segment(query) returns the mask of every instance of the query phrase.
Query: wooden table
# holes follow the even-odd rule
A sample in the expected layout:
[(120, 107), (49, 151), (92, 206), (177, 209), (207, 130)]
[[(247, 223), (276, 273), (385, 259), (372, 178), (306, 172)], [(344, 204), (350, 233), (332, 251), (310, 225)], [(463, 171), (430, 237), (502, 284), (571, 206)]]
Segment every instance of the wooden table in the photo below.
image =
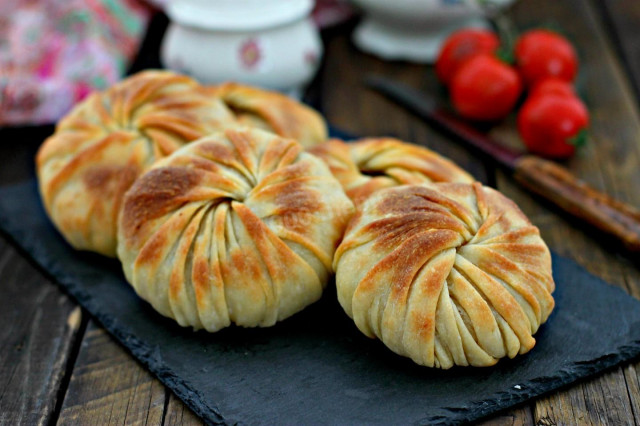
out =
[[(147, 371), (4, 237), (0, 237), (0, 399), (0, 424), (124, 424), (195, 424), (202, 423), (188, 408)], [(387, 75), (429, 92), (444, 95), (434, 78), (432, 67), (401, 63), (384, 62), (356, 50), (348, 39), (353, 26), (348, 24), (325, 33), (326, 60), (309, 94), (309, 100), (316, 103), (333, 125), (358, 135), (392, 135), (430, 147), (455, 160), (481, 180), (499, 189), (515, 200), (541, 230), (543, 236), (554, 251), (578, 261), (584, 268), (640, 298), (640, 272), (638, 258), (627, 255), (608, 239), (589, 230), (517, 187), (510, 178), (477, 159), (415, 118), (361, 86), (362, 76), (371, 72)], [(640, 2), (623, 0), (522, 0), (509, 12), (520, 29), (548, 23), (562, 29), (577, 46), (582, 63), (577, 88), (591, 110), (591, 142), (566, 166), (593, 186), (640, 207), (640, 115), (638, 105), (640, 82)], [(640, 424), (640, 365), (637, 361), (487, 419), (486, 424)], [(5, 184), (23, 179), (33, 168), (33, 155), (40, 141), (53, 130), (49, 127), (33, 129), (4, 129), (0, 135), (0, 183)], [(491, 132), (514, 145), (519, 144), (512, 118)], [(32, 142), (24, 141), (23, 134), (35, 137)]]

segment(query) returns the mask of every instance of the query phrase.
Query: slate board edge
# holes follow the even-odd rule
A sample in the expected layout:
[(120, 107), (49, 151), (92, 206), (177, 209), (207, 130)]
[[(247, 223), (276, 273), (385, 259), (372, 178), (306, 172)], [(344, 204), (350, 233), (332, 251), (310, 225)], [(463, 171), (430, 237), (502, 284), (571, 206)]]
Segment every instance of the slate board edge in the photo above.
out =
[[(603, 356), (596, 360), (588, 362), (573, 362), (570, 367), (558, 371), (558, 374), (541, 377), (535, 383), (541, 382), (536, 391), (529, 393), (523, 392), (521, 396), (513, 397), (507, 392), (501, 392), (498, 397), (472, 402), (470, 407), (462, 410), (455, 407), (443, 407), (443, 410), (460, 411), (461, 415), (450, 417), (460, 422), (469, 422), (479, 420), (506, 410), (522, 403), (538, 398), (576, 383), (586, 381), (596, 376), (635, 358), (640, 355), (640, 340), (635, 340), (630, 344), (621, 346), (615, 349), (615, 353)], [(433, 424), (449, 424), (448, 419), (442, 420), (437, 417), (426, 418), (424, 423)], [(463, 415), (469, 410), (477, 410), (472, 417)]]
[[(0, 233), (24, 256), (45, 276), (57, 284), (60, 289), (77, 303), (114, 337), (119, 344), (159, 379), (162, 383), (168, 387), (200, 417), (208, 424), (224, 424), (224, 418), (215, 407), (209, 407), (198, 391), (194, 389), (185, 381), (181, 379), (168, 367), (153, 358), (153, 350), (132, 333), (125, 332), (116, 326), (117, 320), (108, 313), (96, 308), (90, 295), (76, 286), (73, 282), (57, 278), (55, 271), (56, 267), (37, 258), (30, 252), (30, 248), (18, 242), (20, 235), (14, 235), (4, 226), (4, 222), (0, 220)], [(193, 395), (199, 397), (194, 400)]]
[[(74, 284), (73, 278), (66, 279), (57, 277), (65, 274), (55, 262), (48, 259), (41, 260), (38, 256), (38, 249), (27, 243), (18, 243), (29, 239), (23, 238), (24, 231), (14, 229), (11, 234), (11, 225), (6, 226), (10, 221), (0, 221), (0, 232), (24, 255), (40, 270), (54, 281), (79, 304), (84, 308), (129, 352), (194, 411), (209, 424), (226, 424), (227, 421), (214, 404), (210, 403), (195, 389), (191, 386), (189, 381), (182, 379), (169, 367), (155, 357), (153, 348), (131, 333), (126, 325), (118, 324), (118, 319), (111, 316), (109, 312), (95, 307), (92, 296)], [(448, 424), (454, 422), (474, 421), (491, 415), (581, 380), (586, 379), (617, 365), (640, 355), (640, 340), (634, 340), (632, 343), (617, 347), (614, 352), (588, 362), (575, 362), (558, 371), (554, 374), (537, 378), (535, 389), (519, 392), (515, 396), (507, 391), (486, 395), (480, 400), (472, 401), (465, 407), (440, 407), (451, 414), (445, 417), (440, 415), (421, 419), (420, 422), (432, 424)], [(596, 277), (603, 285), (607, 285), (612, 290), (629, 296), (627, 292)], [(554, 253), (554, 257), (582, 269), (582, 267), (572, 260)]]
[[(121, 328), (116, 327), (117, 319), (110, 317), (108, 313), (96, 309), (90, 296), (70, 282), (61, 281), (51, 272), (48, 265), (33, 256), (0, 223), (0, 230), (19, 250), (33, 261), (43, 273), (54, 281), (95, 319), (130, 353), (165, 385), (171, 389), (180, 399), (208, 424), (226, 424), (225, 419), (215, 405), (207, 403), (197, 390), (191, 387), (188, 382), (182, 379), (163, 363), (156, 360), (153, 355), (153, 349), (149, 347), (132, 333), (127, 333)], [(454, 413), (446, 419), (440, 416), (423, 418), (424, 423), (435, 424), (449, 424), (455, 422), (475, 421), (507, 409), (568, 385), (591, 377), (617, 365), (640, 355), (640, 341), (634, 341), (633, 344), (616, 348), (615, 353), (606, 355), (595, 361), (587, 363), (573, 363), (573, 375), (562, 369), (558, 374), (539, 378), (541, 385), (534, 391), (525, 391), (515, 397), (507, 392), (502, 392), (494, 397), (471, 402), (468, 408), (453, 407), (442, 407)], [(467, 415), (468, 411), (475, 411), (472, 416)], [(570, 259), (561, 257), (566, 261), (575, 263)], [(617, 290), (623, 292), (619, 287), (611, 286)], [(581, 373), (576, 375), (576, 370)]]
[[(225, 424), (226, 420), (215, 405), (207, 402), (197, 390), (192, 387), (188, 381), (182, 379), (169, 367), (154, 357), (154, 350), (133, 334), (125, 331), (126, 326), (117, 326), (117, 319), (110, 316), (108, 312), (96, 308), (90, 295), (78, 287), (70, 280), (57, 278), (55, 262), (42, 261), (32, 254), (33, 248), (19, 243), (21, 235), (11, 234), (0, 220), (0, 231), (21, 253), (29, 258), (43, 273), (54, 281), (94, 318), (130, 353), (165, 385), (171, 389), (177, 396), (208, 424)], [(448, 424), (454, 422), (474, 421), (489, 416), (568, 385), (586, 379), (640, 355), (640, 339), (632, 343), (616, 348), (614, 352), (603, 356), (594, 361), (573, 363), (556, 374), (538, 378), (535, 390), (524, 390), (515, 396), (507, 391), (485, 397), (481, 400), (471, 401), (467, 407), (441, 407), (453, 414), (445, 418), (441, 416), (426, 417), (420, 421), (431, 424)], [(617, 291), (627, 294), (625, 291), (601, 280), (606, 285)], [(554, 256), (575, 264), (574, 260), (553, 254)]]

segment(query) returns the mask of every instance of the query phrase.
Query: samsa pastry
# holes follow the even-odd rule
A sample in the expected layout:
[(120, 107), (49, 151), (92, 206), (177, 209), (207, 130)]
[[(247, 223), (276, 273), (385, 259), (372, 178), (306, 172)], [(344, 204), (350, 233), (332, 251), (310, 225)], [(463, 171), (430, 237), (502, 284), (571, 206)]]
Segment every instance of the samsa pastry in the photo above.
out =
[(437, 182), (462, 182), (471, 183), (475, 179), (451, 161), (426, 148), (391, 138), (367, 138), (354, 142), (348, 143), (335, 139), (309, 149), (311, 153), (323, 159), (334, 175), (341, 183), (345, 191), (357, 206), (376, 191), (384, 188), (407, 184), (415, 184)]
[(409, 357), (418, 364), (446, 369), (455, 366), (491, 366), (504, 357), (512, 358), (529, 351), (536, 344), (533, 335), (549, 316), (554, 306), (552, 295), (554, 288), (550, 254), (538, 231), (512, 201), (496, 191), (480, 184), (439, 183), (396, 187), (379, 191), (358, 208), (335, 255), (334, 264), (339, 302), (361, 331), (369, 337), (376, 337), (397, 354)]
[(188, 145), (162, 160), (138, 179), (126, 194), (119, 222), (118, 253), (127, 279), (139, 295), (163, 315), (174, 319), (181, 325), (215, 332), (231, 324), (247, 327), (266, 327), (290, 316), (319, 299), (330, 275), (333, 255), (353, 210), (352, 204), (322, 161), (310, 154), (298, 143), (258, 129), (235, 129), (212, 135)]
[(160, 158), (164, 157), (185, 144), (208, 134), (235, 124), (234, 116), (221, 100), (209, 95), (207, 91), (190, 78), (165, 71), (145, 71), (132, 76), (104, 91), (90, 95), (57, 124), (55, 133), (43, 143), (36, 157), (40, 193), (48, 215), (66, 240), (76, 249), (93, 251), (109, 256), (115, 256), (117, 217), (123, 195), (139, 174)]
[(211, 95), (220, 98), (228, 108), (233, 111), (237, 120), (242, 124), (267, 130), (283, 137), (295, 139), (305, 147), (310, 147), (326, 141), (328, 137), (326, 123), (322, 116), (313, 109), (279, 93), (230, 82), (209, 88)]

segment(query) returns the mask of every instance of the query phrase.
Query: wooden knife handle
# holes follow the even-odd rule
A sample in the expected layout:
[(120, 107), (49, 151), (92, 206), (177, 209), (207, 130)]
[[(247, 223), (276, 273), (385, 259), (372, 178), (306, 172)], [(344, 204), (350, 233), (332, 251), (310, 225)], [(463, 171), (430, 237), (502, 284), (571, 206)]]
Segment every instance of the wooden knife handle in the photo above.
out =
[(517, 160), (514, 176), (521, 184), (533, 192), (551, 201), (566, 211), (588, 222), (601, 230), (614, 236), (632, 251), (640, 251), (640, 210), (616, 200), (609, 196), (594, 189), (575, 177), (566, 169), (552, 162), (533, 156), (524, 156)]

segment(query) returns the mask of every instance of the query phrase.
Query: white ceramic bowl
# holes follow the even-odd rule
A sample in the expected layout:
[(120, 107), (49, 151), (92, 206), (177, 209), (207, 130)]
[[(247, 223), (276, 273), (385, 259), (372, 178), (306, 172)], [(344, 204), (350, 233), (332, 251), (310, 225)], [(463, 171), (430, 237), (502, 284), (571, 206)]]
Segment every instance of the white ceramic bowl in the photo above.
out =
[(231, 80), (281, 91), (296, 95), (303, 86), (310, 81), (316, 71), (322, 55), (322, 45), (316, 28), (308, 16), (314, 3), (310, 0), (179, 0), (168, 3), (167, 12), (171, 21), (161, 49), (161, 59), (165, 67), (191, 75), (203, 83), (213, 84)]
[[(452, 32), (463, 27), (487, 27), (484, 10), (480, 5), (483, 1), (473, 0), (353, 0), (365, 13), (365, 17), (356, 29), (353, 35), (354, 42), (360, 49), (388, 60), (406, 60), (425, 63), (433, 63), (445, 38)], [(495, 8), (503, 8), (516, 0), (489, 0)]]

